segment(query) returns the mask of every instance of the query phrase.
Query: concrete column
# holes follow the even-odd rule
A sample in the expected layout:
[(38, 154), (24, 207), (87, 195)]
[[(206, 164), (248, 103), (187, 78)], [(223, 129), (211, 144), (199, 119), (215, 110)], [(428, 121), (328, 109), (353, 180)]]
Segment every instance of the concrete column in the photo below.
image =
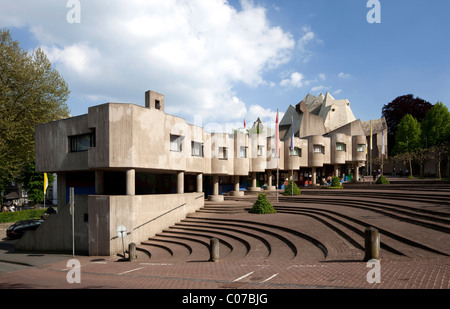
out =
[(104, 193), (104, 172), (100, 170), (96, 170), (95, 173), (95, 191), (97, 195), (103, 195)]
[(367, 227), (365, 230), (365, 254), (364, 261), (368, 261), (372, 259), (378, 260), (379, 259), (380, 247), (380, 235), (378, 229), (371, 227)]
[(354, 172), (355, 170), (354, 175), (355, 181), (358, 181), (359, 179), (359, 163), (357, 162), (355, 163)]
[(250, 187), (246, 190), (251, 191), (260, 191), (260, 187), (257, 187), (257, 176), (256, 172), (252, 172), (251, 175), (251, 179), (252, 183), (251, 187)]
[(224, 199), (223, 195), (219, 195), (219, 175), (215, 174), (213, 176), (213, 194), (208, 196), (208, 200), (211, 201), (223, 201)]
[(219, 193), (219, 175), (215, 175), (217, 174), (213, 175), (213, 195), (218, 195)]
[(334, 168), (335, 174), (334, 172), (335, 175), (333, 176), (339, 177), (338, 173), (339, 169), (337, 163), (336, 165), (335, 163)]
[(203, 191), (203, 174), (198, 174), (196, 178), (197, 182), (197, 188), (196, 192), (198, 193), (202, 193)]
[(126, 171), (126, 194), (129, 195), (135, 195), (135, 169), (130, 169)]
[(183, 173), (182, 171), (177, 173), (177, 193), (179, 194), (183, 194), (184, 192), (184, 171)]
[(240, 188), (240, 177), (238, 176), (234, 176), (235, 191), (239, 192)]
[(317, 185), (317, 180), (316, 182), (317, 176), (316, 167), (312, 167), (312, 185)]
[(273, 177), (272, 170), (268, 170), (267, 172), (268, 176), (268, 182), (266, 188), (265, 186), (266, 190), (276, 190), (276, 186), (274, 186), (272, 185), (273, 181)]

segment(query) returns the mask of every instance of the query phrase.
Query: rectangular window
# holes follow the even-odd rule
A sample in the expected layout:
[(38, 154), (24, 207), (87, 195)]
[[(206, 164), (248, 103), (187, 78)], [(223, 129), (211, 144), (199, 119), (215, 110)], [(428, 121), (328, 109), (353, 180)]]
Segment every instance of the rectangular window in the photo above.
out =
[(247, 147), (243, 146), (240, 146), (240, 158), (247, 158)]
[(70, 148), (70, 152), (81, 152), (86, 151), (91, 147), (95, 147), (95, 131), (90, 133), (72, 136), (69, 137)]
[(184, 136), (174, 135), (171, 134), (170, 137), (170, 151), (178, 152), (182, 152), (182, 143), (184, 139)]
[(336, 150), (339, 151), (346, 151), (346, 144), (344, 143), (337, 142), (336, 145)]
[(192, 150), (192, 156), (199, 157), (203, 157), (203, 143), (197, 142), (192, 142), (191, 146)]
[(160, 101), (159, 100), (155, 100), (155, 109), (158, 109), (158, 111), (161, 107)]
[(263, 157), (264, 155), (264, 146), (258, 145), (257, 150), (257, 156), (259, 157)]
[(324, 154), (324, 146), (322, 145), (313, 145), (313, 152), (315, 153), (319, 153)]
[(227, 160), (228, 156), (227, 149), (226, 147), (219, 147), (219, 159), (223, 160)]
[(290, 155), (293, 156), (297, 156), (301, 157), (301, 156), (302, 153), (301, 148), (296, 147), (295, 146), (293, 151), (290, 150)]
[(360, 152), (364, 152), (365, 150), (365, 145), (363, 144), (358, 144), (357, 147), (357, 151)]

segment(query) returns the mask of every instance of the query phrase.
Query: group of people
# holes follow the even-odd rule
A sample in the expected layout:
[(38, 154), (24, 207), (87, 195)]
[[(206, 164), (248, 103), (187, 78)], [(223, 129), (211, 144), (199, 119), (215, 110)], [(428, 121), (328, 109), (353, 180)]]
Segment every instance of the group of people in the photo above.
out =
[(18, 204), (14, 202), (9, 205), (5, 204), (1, 207), (1, 211), (4, 212), (13, 212), (17, 210)]

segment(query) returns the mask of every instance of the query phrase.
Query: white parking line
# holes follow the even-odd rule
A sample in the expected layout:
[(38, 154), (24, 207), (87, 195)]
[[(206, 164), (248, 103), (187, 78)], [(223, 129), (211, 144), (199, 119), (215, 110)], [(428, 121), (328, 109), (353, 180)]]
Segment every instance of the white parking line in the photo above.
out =
[(138, 268), (126, 271), (118, 274), (118, 275), (122, 275), (128, 273), (139, 270), (145, 267), (141, 267), (139, 268)]
[(275, 274), (268, 278), (260, 282), (262, 283), (270, 280), (278, 275), (278, 273)]
[(234, 280), (233, 282), (235, 282), (247, 277), (254, 273), (254, 271), (251, 272), (245, 275)]

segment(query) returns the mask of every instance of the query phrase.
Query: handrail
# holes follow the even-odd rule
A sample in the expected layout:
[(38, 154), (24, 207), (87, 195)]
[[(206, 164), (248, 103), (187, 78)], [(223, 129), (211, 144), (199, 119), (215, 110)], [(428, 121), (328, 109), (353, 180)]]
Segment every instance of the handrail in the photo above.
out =
[(133, 231), (153, 221), (173, 211), (181, 207), (186, 205), (186, 203), (184, 203), (180, 205), (160, 215), (140, 225), (134, 228)]

